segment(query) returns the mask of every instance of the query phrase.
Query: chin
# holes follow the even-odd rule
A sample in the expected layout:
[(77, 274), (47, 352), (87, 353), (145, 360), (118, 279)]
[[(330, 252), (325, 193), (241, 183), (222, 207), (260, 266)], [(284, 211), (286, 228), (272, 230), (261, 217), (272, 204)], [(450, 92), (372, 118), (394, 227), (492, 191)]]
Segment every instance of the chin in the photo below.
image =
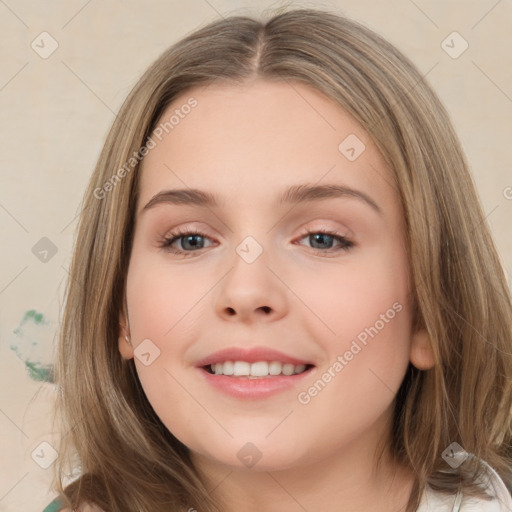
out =
[[(298, 440), (289, 439), (289, 444), (283, 444), (282, 440), (271, 440), (263, 435), (251, 437), (249, 434), (231, 439), (220, 439), (210, 438), (210, 444), (207, 446), (189, 441), (185, 443), (196, 457), (207, 459), (210, 464), (226, 466), (232, 471), (251, 471), (258, 472), (286, 470), (305, 463), (305, 458), (307, 454), (304, 449), (304, 445)], [(301, 447), (299, 453), (297, 446)]]

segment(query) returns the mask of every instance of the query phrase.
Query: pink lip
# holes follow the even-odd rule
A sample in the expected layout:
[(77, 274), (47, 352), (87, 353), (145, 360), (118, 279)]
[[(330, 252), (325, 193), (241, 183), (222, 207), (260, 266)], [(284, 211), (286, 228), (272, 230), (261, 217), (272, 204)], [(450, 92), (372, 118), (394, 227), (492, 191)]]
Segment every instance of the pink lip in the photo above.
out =
[(228, 395), (236, 398), (248, 400), (263, 399), (283, 391), (291, 389), (297, 386), (300, 381), (306, 376), (310, 375), (315, 368), (313, 367), (302, 373), (289, 376), (271, 376), (262, 378), (234, 377), (211, 374), (207, 372), (204, 368), (200, 368), (199, 370), (207, 382), (216, 389)]
[(264, 347), (243, 348), (239, 347), (230, 347), (214, 353), (201, 360), (196, 363), (196, 367), (202, 367), (227, 361), (245, 361), (251, 363), (263, 361), (276, 361), (297, 365), (303, 365), (312, 364), (307, 361), (301, 360), (287, 355), (283, 353), (270, 348)]

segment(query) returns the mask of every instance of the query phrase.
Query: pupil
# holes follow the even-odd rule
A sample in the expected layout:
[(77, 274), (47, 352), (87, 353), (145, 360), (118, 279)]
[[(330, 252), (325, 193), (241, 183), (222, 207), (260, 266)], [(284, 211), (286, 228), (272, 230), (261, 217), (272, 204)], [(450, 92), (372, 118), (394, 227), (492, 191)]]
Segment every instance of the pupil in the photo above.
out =
[[(322, 243), (322, 240), (325, 244), (325, 240), (323, 240), (324, 238), (331, 239), (332, 239), (332, 236), (327, 234), (319, 233), (320, 234), (313, 235), (313, 239), (314, 239), (316, 243), (316, 239), (320, 238), (320, 243)], [(323, 248), (325, 247), (320, 247)]]
[(184, 242), (185, 244), (190, 243), (191, 247), (196, 249), (199, 244), (196, 242), (189, 242), (195, 238), (201, 238), (200, 235), (188, 235), (184, 240)]

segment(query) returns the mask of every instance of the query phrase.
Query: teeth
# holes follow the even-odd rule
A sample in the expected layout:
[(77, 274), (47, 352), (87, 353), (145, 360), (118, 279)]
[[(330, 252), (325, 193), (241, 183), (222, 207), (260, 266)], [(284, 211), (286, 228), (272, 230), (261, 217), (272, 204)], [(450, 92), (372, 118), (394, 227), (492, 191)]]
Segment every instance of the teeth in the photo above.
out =
[(268, 363), (264, 362), (257, 362), (251, 364), (250, 373), (251, 376), (260, 377), (264, 377), (268, 376), (269, 371), (269, 367)]
[(278, 375), (280, 374), (282, 370), (282, 366), (283, 366), (280, 362), (274, 361), (269, 364), (269, 372), (267, 372), (271, 375)]
[(297, 365), (294, 369), (294, 373), (297, 374), (304, 372), (306, 368), (306, 365)]
[(227, 361), (223, 363), (218, 363), (211, 365), (212, 372), (217, 375), (233, 376), (262, 377), (283, 375), (288, 376), (301, 373), (305, 371), (307, 365), (295, 365), (287, 363), (284, 364), (278, 361), (267, 362), (263, 361), (252, 363), (241, 361)]
[[(238, 376), (249, 376), (250, 374), (250, 363), (241, 361), (235, 361), (234, 364), (233, 371), (233, 375)], [(223, 366), (221, 362), (219, 365), (223, 371), (222, 365)]]
[(295, 366), (291, 364), (284, 364), (282, 369), (282, 373), (287, 376), (291, 375), (295, 372), (294, 371)]
[(220, 372), (227, 376), (233, 375), (234, 373), (234, 366), (233, 362), (229, 361), (228, 361), (220, 365), (222, 366), (221, 367)]

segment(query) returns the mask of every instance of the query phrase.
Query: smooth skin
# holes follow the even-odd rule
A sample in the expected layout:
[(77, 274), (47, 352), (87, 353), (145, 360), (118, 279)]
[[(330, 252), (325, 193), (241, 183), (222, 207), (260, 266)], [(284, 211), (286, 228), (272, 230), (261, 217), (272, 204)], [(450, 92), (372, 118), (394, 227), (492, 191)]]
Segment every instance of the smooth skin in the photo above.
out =
[[(435, 364), (426, 332), (411, 332), (411, 291), (405, 243), (403, 210), (388, 167), (365, 131), (342, 109), (318, 91), (304, 84), (266, 81), (259, 78), (241, 86), (218, 83), (192, 89), (175, 99), (161, 118), (165, 120), (192, 96), (199, 102), (145, 157), (142, 167), (134, 237), (127, 279), (127, 311), (120, 312), (119, 350), (124, 358), (132, 358), (138, 345), (148, 338), (161, 354), (148, 366), (135, 356), (138, 375), (150, 403), (168, 429), (191, 450), (194, 462), (227, 512), (240, 510), (269, 512), (314, 510), (362, 512), (372, 510), (395, 512), (405, 506), (412, 488), (414, 473), (392, 462), (388, 449), (394, 399), (410, 362), (423, 371)], [(311, 362), (316, 366), (300, 387), (258, 401), (230, 397), (209, 386), (194, 364), (215, 351), (232, 346), (265, 346)], [(364, 330), (373, 325), (396, 302), (403, 307), (308, 404), (299, 403), (297, 394), (313, 385)], [(371, 198), (380, 211), (353, 195), (294, 204), (277, 205), (276, 196), (290, 186), (299, 184), (319, 185), (332, 184), (353, 188)], [(147, 210), (143, 207), (161, 190), (190, 188), (211, 192), (219, 198), (218, 208), (160, 202)], [(253, 263), (247, 263), (235, 250), (248, 235), (254, 238), (264, 251)], [(337, 148), (349, 134), (355, 134), (367, 148), (352, 162)], [(250, 469), (236, 455), (248, 441), (258, 448), (262, 458)], [(183, 253), (173, 253), (161, 245), (177, 228), (203, 234), (175, 240), (171, 247)], [(318, 230), (336, 231), (354, 244), (345, 250), (337, 237), (314, 237)], [(381, 442), (386, 448), (380, 467), (376, 469), (375, 452)]]

